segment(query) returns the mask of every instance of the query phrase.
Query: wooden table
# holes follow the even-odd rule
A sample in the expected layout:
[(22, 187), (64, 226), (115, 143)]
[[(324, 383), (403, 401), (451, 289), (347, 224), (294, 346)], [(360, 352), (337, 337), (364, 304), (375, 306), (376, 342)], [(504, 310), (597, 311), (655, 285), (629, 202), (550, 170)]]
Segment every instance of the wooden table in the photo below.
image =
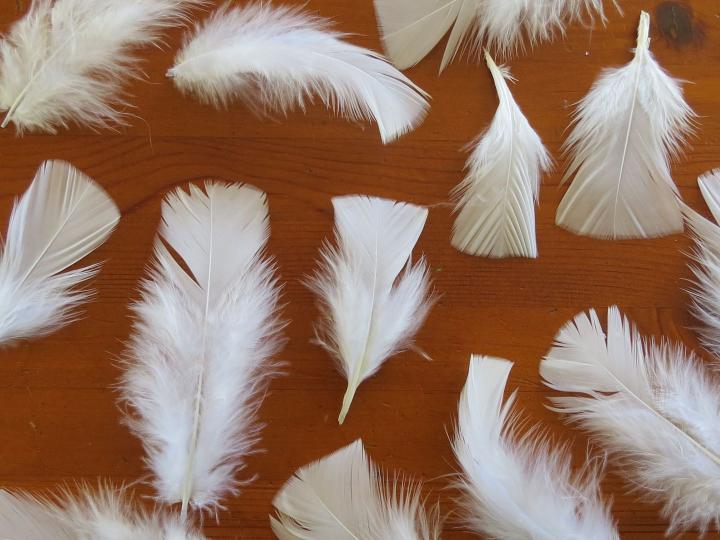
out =
[[(695, 180), (700, 173), (720, 164), (720, 7), (717, 0), (693, 0), (694, 26), (684, 27), (680, 8), (668, 9), (659, 30), (655, 1), (621, 0), (626, 17), (611, 12), (607, 28), (570, 28), (565, 39), (546, 44), (511, 62), (517, 100), (556, 158), (556, 172), (544, 178), (538, 215), (539, 259), (494, 261), (462, 255), (450, 247), (451, 211), (446, 204), (449, 192), (462, 178), (466, 155), (462, 150), (491, 120), (497, 102), (488, 71), (472, 62), (456, 61), (440, 78), (436, 75), (442, 51), (437, 49), (408, 75), (433, 96), (431, 114), (419, 129), (392, 145), (382, 146), (374, 125), (358, 126), (333, 118), (320, 107), (282, 119), (260, 121), (240, 105), (222, 113), (182, 97), (164, 77), (180, 38), (178, 31), (168, 40), (172, 50), (147, 50), (147, 80), (131, 85), (137, 120), (117, 133), (96, 134), (79, 128), (57, 135), (16, 137), (12, 127), (0, 133), (0, 215), (7, 217), (14, 197), (24, 191), (42, 159), (66, 158), (98, 180), (118, 202), (123, 215), (118, 231), (89, 260), (107, 262), (95, 282), (98, 299), (87, 306), (86, 318), (51, 336), (4, 351), (0, 369), (0, 485), (8, 487), (45, 488), (73, 480), (132, 482), (144, 475), (140, 445), (121, 424), (116, 402), (117, 362), (130, 329), (128, 303), (137, 297), (137, 285), (150, 256), (162, 198), (169, 189), (208, 178), (247, 181), (269, 192), (272, 229), (271, 251), (278, 261), (285, 287), (288, 344), (280, 356), (287, 364), (286, 375), (275, 380), (262, 409), (264, 453), (251, 457), (246, 474), (258, 476), (205, 531), (212, 538), (270, 539), (268, 516), (273, 495), (296, 468), (361, 437), (377, 463), (426, 480), (430, 500), (443, 499), (443, 511), (453, 510), (447, 476), (456, 470), (448, 441), (471, 352), (500, 356), (516, 362), (509, 386), (520, 388), (519, 403), (528, 421), (541, 423), (559, 440), (571, 443), (577, 462), (585, 456), (587, 439), (544, 408), (549, 394), (539, 380), (538, 365), (559, 327), (581, 309), (619, 304), (647, 334), (664, 335), (697, 347), (688, 310), (688, 239), (681, 235), (658, 240), (610, 242), (577, 237), (554, 226), (554, 214), (564, 190), (558, 186), (565, 162), (558, 153), (574, 102), (582, 98), (602, 68), (628, 62), (641, 7), (653, 13), (653, 51), (673, 76), (693, 82), (686, 86), (687, 99), (701, 117), (699, 132), (685, 158), (673, 170), (685, 201), (706, 214)], [(362, 385), (345, 426), (335, 422), (345, 385), (325, 352), (310, 343), (316, 311), (313, 296), (300, 282), (313, 269), (319, 246), (332, 229), (331, 196), (354, 193), (371, 194), (433, 206), (419, 248), (429, 259), (439, 300), (416, 341), (435, 360), (428, 362), (409, 352), (388, 361), (379, 375)], [(654, 506), (638, 501), (611, 468), (603, 487), (625, 539), (660, 539), (666, 527)], [(310, 0), (308, 8), (332, 19), (360, 45), (380, 48), (371, 0)], [(23, 0), (0, 0), (0, 29), (4, 30), (24, 9)], [(450, 524), (442, 538), (471, 538)]]

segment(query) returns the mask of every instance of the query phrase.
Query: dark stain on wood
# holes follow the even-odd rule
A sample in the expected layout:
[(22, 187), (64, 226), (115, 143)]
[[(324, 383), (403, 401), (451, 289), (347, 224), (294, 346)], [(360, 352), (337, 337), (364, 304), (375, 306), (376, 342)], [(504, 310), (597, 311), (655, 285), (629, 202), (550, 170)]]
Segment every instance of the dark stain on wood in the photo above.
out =
[(671, 1), (664, 1), (659, 4), (655, 11), (655, 19), (657, 28), (660, 34), (668, 44), (676, 48), (681, 48), (690, 45), (700, 46), (704, 43), (705, 35), (705, 28), (703, 23), (695, 18), (693, 11), (691, 6), (683, 2)]

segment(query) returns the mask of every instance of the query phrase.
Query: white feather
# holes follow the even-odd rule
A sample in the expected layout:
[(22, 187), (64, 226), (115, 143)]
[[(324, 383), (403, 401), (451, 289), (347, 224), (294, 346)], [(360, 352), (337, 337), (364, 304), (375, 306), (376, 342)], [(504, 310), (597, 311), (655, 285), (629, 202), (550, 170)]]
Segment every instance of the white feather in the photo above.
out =
[(474, 54), (479, 55), (483, 45), (505, 58), (527, 44), (531, 46), (554, 37), (557, 33), (563, 33), (568, 22), (587, 20), (591, 22), (596, 15), (604, 22), (603, 0), (374, 0), (378, 20), (386, 51), (393, 62), (400, 70), (412, 67), (425, 57), (452, 27), (439, 70), (444, 70), (465, 45)]
[(541, 363), (540, 372), (547, 385), (556, 390), (579, 395), (553, 398), (555, 406), (593, 435), (596, 442), (617, 457), (625, 475), (646, 492), (649, 499), (663, 503), (663, 516), (670, 519), (670, 534), (685, 529), (698, 527), (701, 531), (720, 526), (720, 426), (717, 421), (720, 410), (720, 389), (717, 378), (693, 355), (682, 348), (643, 340), (635, 328), (613, 307), (608, 310), (607, 337), (595, 311), (579, 315), (559, 332), (555, 346)]
[(241, 8), (222, 7), (195, 29), (194, 35), (188, 35), (172, 69), (168, 72), (178, 89), (218, 108), (240, 99), (257, 111), (278, 110), (283, 114), (295, 107), (303, 109), (307, 100), (317, 95), (326, 106), (338, 114), (353, 120), (374, 120), (378, 125), (383, 142), (389, 142), (415, 128), (424, 118), (428, 105), (425, 93), (378, 54), (341, 40), (343, 34), (330, 30), (328, 21), (304, 13), (297, 7), (274, 7), (264, 3), (251, 3)]
[(51, 499), (38, 498), (29, 494), (0, 491), (0, 534), (3, 540), (201, 540), (205, 537), (191, 530), (174, 515), (162, 512), (149, 513), (135, 507), (128, 502), (124, 490), (113, 490), (107, 486), (96, 490), (84, 488), (78, 495), (65, 491)]
[(699, 177), (698, 180), (699, 187), (706, 203), (711, 211), (716, 222), (720, 223), (720, 169), (715, 169), (704, 174)]
[(421, 500), (420, 487), (396, 478), (391, 486), (385, 486), (385, 479), (365, 453), (362, 442), (359, 440), (320, 460), (299, 469), (277, 494), (273, 502), (278, 514), (270, 517), (271, 527), (279, 540), (390, 540), (439, 540), (440, 524), (436, 514), (427, 515)]
[(611, 239), (656, 237), (681, 232), (683, 223), (678, 191), (671, 177), (670, 158), (678, 156), (686, 135), (691, 132), (694, 114), (684, 100), (680, 83), (665, 72), (650, 53), (650, 16), (642, 11), (634, 60), (622, 67), (605, 70), (579, 105), (573, 130), (565, 144), (565, 149), (572, 157), (565, 179), (574, 178), (558, 209), (556, 219), (557, 224), (580, 235)]
[(1, 127), (13, 121), (19, 134), (27, 131), (56, 133), (59, 128), (66, 128), (72, 123), (96, 129), (122, 124), (126, 114), (121, 110), (128, 106), (122, 94), (123, 84), (130, 78), (139, 76), (138, 59), (132, 50), (137, 47), (158, 44), (161, 31), (185, 20), (189, 6), (200, 4), (201, 0), (33, 0), (28, 13), (13, 25), (8, 35), (0, 41), (0, 110), (8, 111)]
[(472, 356), (467, 381), (458, 406), (458, 424), (453, 445), (456, 458), (463, 471), (457, 485), (462, 491), (461, 503), (464, 524), (475, 533), (502, 540), (546, 540), (567, 539), (618, 540), (619, 536), (606, 505), (600, 500), (598, 467), (587, 466), (582, 474), (574, 475), (569, 453), (563, 448), (553, 448), (547, 437), (535, 428), (523, 435), (517, 433), (520, 421), (513, 411), (517, 391), (503, 403), (503, 395), (513, 363), (500, 359)]
[(205, 183), (204, 191), (191, 184), (189, 194), (179, 189), (167, 196), (162, 208), (162, 221), (155, 247), (155, 258), (149, 279), (142, 283), (142, 298), (133, 308), (137, 320), (129, 346), (129, 360), (122, 384), (123, 395), (132, 412), (129, 423), (144, 445), (158, 498), (165, 503), (181, 502), (183, 518), (189, 505), (198, 509), (216, 509), (225, 495), (236, 492), (238, 483), (235, 477), (258, 438), (260, 428), (254, 422), (273, 364), (268, 361), (281, 345), (277, 315), (279, 288), (275, 276), (275, 267), (263, 254), (269, 235), (268, 207), (265, 194), (253, 187), (239, 184)]
[(333, 355), (341, 372), (348, 382), (338, 422), (343, 423), (359, 385), (378, 371), (385, 360), (407, 346), (425, 319), (430, 307), (428, 296), (429, 279), (427, 266), (423, 258), (415, 265), (411, 264), (412, 251), (424, 227), (428, 213), (427, 209), (410, 204), (363, 196), (334, 197), (336, 247), (327, 244), (321, 254), (321, 265), (309, 285), (318, 295), (322, 310), (322, 318), (316, 329), (319, 343)]
[(89, 292), (76, 289), (78, 285), (95, 275), (100, 265), (67, 270), (102, 244), (110, 235), (119, 221), (120, 215), (116, 205), (99, 185), (69, 164), (61, 161), (46, 161), (39, 169), (30, 187), (15, 205), (10, 218), (7, 236), (0, 263), (0, 344), (6, 345), (18, 340), (46, 335), (72, 322), (76, 316), (76, 308), (90, 297)]
[(457, 217), (453, 229), (452, 245), (457, 249), (468, 254), (498, 258), (515, 256), (537, 258), (537, 247), (535, 225), (535, 204), (538, 200), (541, 174), (550, 168), (551, 160), (540, 138), (530, 125), (513, 98), (507, 83), (512, 77), (507, 68), (497, 66), (487, 52), (486, 59), (494, 80), (499, 98), (499, 105), (492, 123), (476, 142), (467, 165), (468, 175), (455, 191)]

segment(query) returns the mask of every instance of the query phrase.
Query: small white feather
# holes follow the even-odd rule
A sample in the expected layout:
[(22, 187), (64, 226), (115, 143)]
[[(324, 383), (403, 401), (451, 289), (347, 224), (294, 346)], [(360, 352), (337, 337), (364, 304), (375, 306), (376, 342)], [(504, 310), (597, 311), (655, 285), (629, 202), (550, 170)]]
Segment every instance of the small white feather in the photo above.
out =
[(130, 426), (144, 444), (158, 499), (167, 503), (181, 502), (183, 518), (189, 505), (198, 509), (216, 509), (225, 495), (238, 491), (235, 477), (258, 438), (260, 427), (255, 424), (255, 417), (274, 365), (268, 360), (281, 346), (277, 313), (280, 292), (273, 263), (263, 255), (269, 235), (268, 207), (265, 194), (250, 185), (206, 183), (203, 190), (191, 184), (189, 193), (179, 189), (168, 195), (163, 203), (162, 221), (155, 245), (155, 260), (148, 279), (143, 282), (141, 300), (132, 307), (136, 317), (122, 388), (124, 400), (131, 407)]
[(608, 311), (607, 336), (603, 331), (595, 310), (579, 315), (562, 329), (556, 338), (555, 346), (541, 363), (540, 372), (547, 385), (556, 390), (577, 395), (553, 398), (555, 407), (592, 434), (596, 442), (614, 455), (628, 477), (646, 493), (649, 499), (663, 503), (663, 516), (671, 520), (668, 534), (691, 528), (720, 528), (720, 432), (718, 421), (720, 406), (720, 388), (717, 378), (692, 354), (682, 348), (643, 340), (631, 323), (613, 306)]
[(130, 504), (123, 489), (115, 490), (105, 486), (93, 491), (84, 486), (77, 495), (65, 490), (51, 499), (39, 498), (29, 494), (0, 491), (0, 533), (3, 539), (14, 540), (203, 540), (204, 536), (191, 530), (174, 515), (162, 512), (149, 513)]
[(343, 423), (359, 385), (378, 371), (386, 359), (407, 347), (426, 317), (431, 303), (428, 298), (429, 279), (427, 266), (424, 259), (412, 266), (411, 261), (412, 251), (424, 227), (428, 210), (411, 204), (365, 196), (334, 197), (336, 247), (327, 244), (321, 254), (321, 266), (309, 284), (318, 296), (322, 310), (322, 318), (316, 329), (319, 343), (332, 354), (348, 384), (338, 422)]
[(513, 80), (507, 68), (497, 66), (487, 51), (486, 60), (493, 77), (499, 98), (499, 105), (492, 123), (476, 142), (467, 165), (468, 174), (454, 192), (457, 216), (453, 228), (452, 244), (456, 249), (469, 254), (498, 258), (515, 256), (537, 258), (537, 246), (535, 226), (535, 205), (538, 199), (541, 174), (549, 170), (551, 159), (540, 138), (530, 125), (512, 96), (506, 80)]
[(440, 524), (436, 513), (427, 514), (421, 500), (420, 487), (410, 482), (395, 479), (391, 486), (386, 486), (384, 477), (368, 457), (361, 441), (359, 440), (318, 461), (299, 469), (277, 494), (273, 502), (278, 514), (270, 517), (271, 527), (279, 540), (359, 540), (438, 540), (440, 535)]
[(698, 179), (699, 187), (706, 203), (711, 211), (716, 222), (720, 223), (720, 168), (708, 172), (702, 175)]
[(650, 16), (642, 11), (634, 60), (622, 67), (605, 70), (581, 102), (576, 112), (574, 129), (565, 144), (565, 150), (572, 158), (565, 179), (574, 178), (557, 211), (556, 223), (577, 234), (608, 239), (657, 237), (682, 232), (683, 224), (679, 194), (671, 176), (670, 159), (679, 155), (686, 136), (692, 131), (694, 113), (684, 100), (680, 83), (665, 72), (650, 53)]
[(0, 344), (6, 345), (19, 340), (46, 335), (72, 322), (76, 316), (76, 308), (89, 298), (89, 292), (76, 289), (78, 285), (95, 275), (100, 265), (94, 265), (67, 271), (68, 268), (82, 259), (106, 241), (119, 221), (120, 215), (115, 203), (99, 185), (69, 164), (61, 161), (47, 161), (39, 168), (31, 186), (13, 207), (0, 265)]
[(513, 363), (500, 359), (472, 356), (467, 381), (458, 406), (458, 424), (453, 445), (454, 452), (463, 472), (457, 484), (462, 491), (463, 523), (476, 534), (504, 540), (548, 540), (567, 539), (618, 540), (619, 536), (608, 509), (599, 496), (599, 472), (597, 467), (587, 466), (582, 474), (574, 475), (569, 454), (565, 448), (553, 448), (547, 437), (536, 428), (523, 435), (518, 434), (519, 420), (513, 409), (517, 393), (513, 393), (503, 404), (503, 395)]
[(284, 114), (295, 107), (304, 108), (306, 101), (316, 96), (334, 112), (351, 120), (374, 120), (378, 125), (383, 142), (387, 143), (412, 130), (423, 120), (428, 107), (427, 94), (375, 52), (342, 41), (343, 34), (330, 30), (328, 21), (307, 14), (297, 7), (274, 7), (265, 3), (251, 3), (241, 8), (221, 7), (186, 37), (185, 42), (168, 74), (179, 89), (217, 107), (227, 106), (230, 102), (241, 100), (258, 112), (277, 110)]
[(19, 134), (29, 131), (55, 133), (73, 123), (95, 129), (107, 128), (124, 122), (126, 114), (121, 110), (129, 106), (122, 94), (123, 85), (131, 78), (139, 76), (138, 59), (132, 50), (138, 47), (158, 44), (162, 30), (180, 23), (186, 18), (189, 7), (199, 4), (204, 0), (32, 0), (28, 13), (13, 25), (8, 35), (0, 41), (0, 110), (7, 110), (2, 128), (13, 122)]

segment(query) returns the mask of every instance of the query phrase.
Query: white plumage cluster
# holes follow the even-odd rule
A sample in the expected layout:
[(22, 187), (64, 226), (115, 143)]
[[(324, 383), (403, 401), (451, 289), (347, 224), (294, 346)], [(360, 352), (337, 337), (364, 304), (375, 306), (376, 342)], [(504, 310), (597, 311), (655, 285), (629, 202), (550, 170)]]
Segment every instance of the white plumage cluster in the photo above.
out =
[(277, 494), (273, 502), (278, 514), (271, 517), (271, 527), (279, 540), (302, 540), (310, 538), (316, 540), (438, 540), (440, 536), (440, 523), (436, 513), (427, 514), (420, 497), (420, 488), (410, 482), (394, 481), (391, 486), (384, 486), (385, 479), (368, 457), (361, 441), (359, 440), (316, 462), (299, 469)]
[(202, 101), (220, 107), (240, 99), (257, 112), (279, 111), (283, 114), (296, 107), (304, 108), (306, 101), (316, 96), (331, 110), (351, 120), (374, 120), (378, 125), (383, 142), (390, 142), (417, 126), (424, 118), (428, 105), (425, 93), (378, 54), (343, 41), (343, 34), (330, 30), (328, 21), (303, 13), (301, 9), (293, 7), (276, 7), (263, 3), (251, 3), (241, 8), (222, 7), (196, 28), (194, 33), (187, 36), (185, 42), (168, 74), (181, 91), (195, 95)]
[(565, 449), (553, 448), (547, 438), (535, 429), (522, 436), (517, 433), (519, 421), (513, 410), (516, 392), (503, 403), (503, 395), (513, 363), (504, 360), (473, 355), (467, 380), (458, 408), (458, 423), (453, 448), (462, 473), (456, 485), (462, 490), (463, 520), (469, 529), (486, 537), (507, 540), (549, 540), (577, 538), (597, 540), (618, 540), (619, 536), (607, 507), (600, 498), (598, 468), (589, 467), (581, 474), (573, 475), (570, 456)]
[(555, 346), (541, 363), (540, 372), (549, 388), (575, 395), (552, 398), (555, 407), (592, 434), (596, 442), (613, 454), (635, 484), (643, 489), (649, 499), (663, 503), (663, 515), (670, 520), (669, 534), (693, 527), (705, 531), (710, 527), (720, 527), (720, 431), (717, 420), (720, 409), (720, 381), (693, 355), (682, 348), (643, 340), (631, 323), (613, 306), (608, 311), (607, 334), (603, 330), (595, 310), (579, 315), (558, 332)]

